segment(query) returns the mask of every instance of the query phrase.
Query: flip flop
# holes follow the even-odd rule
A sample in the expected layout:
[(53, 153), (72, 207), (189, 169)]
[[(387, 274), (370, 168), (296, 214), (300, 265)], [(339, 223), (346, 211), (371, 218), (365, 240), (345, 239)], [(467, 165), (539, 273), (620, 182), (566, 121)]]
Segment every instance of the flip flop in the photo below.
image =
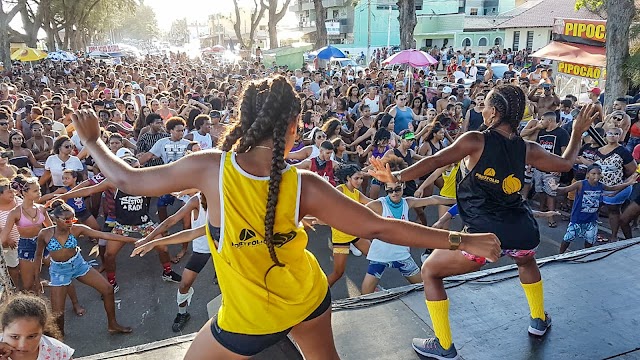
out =
[(548, 223), (548, 227), (551, 228), (555, 228), (557, 227), (557, 223), (554, 221), (549, 221)]

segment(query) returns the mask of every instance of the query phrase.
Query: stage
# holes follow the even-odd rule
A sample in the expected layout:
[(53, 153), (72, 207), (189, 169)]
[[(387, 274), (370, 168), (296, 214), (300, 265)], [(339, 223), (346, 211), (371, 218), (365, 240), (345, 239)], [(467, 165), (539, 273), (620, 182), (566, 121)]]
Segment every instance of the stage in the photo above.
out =
[[(559, 360), (568, 359), (612, 359), (623, 360), (640, 359), (640, 239), (637, 238), (555, 256), (538, 259), (544, 283), (546, 310), (553, 319), (552, 327), (543, 339), (528, 336), (529, 312), (526, 300), (518, 279), (515, 266), (506, 266), (446, 279), (450, 303), (450, 318), (454, 342), (463, 360), (506, 359), (510, 360), (539, 359)], [(427, 337), (433, 334), (421, 286), (404, 286), (369, 295), (334, 301), (333, 328), (337, 349), (342, 359), (420, 359), (410, 346), (413, 337)], [(80, 359), (182, 359), (194, 335), (190, 334), (153, 343), (85, 357)], [(290, 342), (283, 341), (254, 359), (302, 359)]]

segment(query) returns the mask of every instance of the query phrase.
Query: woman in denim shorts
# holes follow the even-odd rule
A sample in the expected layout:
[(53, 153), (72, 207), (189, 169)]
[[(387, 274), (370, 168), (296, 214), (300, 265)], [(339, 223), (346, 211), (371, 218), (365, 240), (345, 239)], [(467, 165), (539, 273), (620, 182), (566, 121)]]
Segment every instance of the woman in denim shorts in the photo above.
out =
[(96, 231), (85, 225), (74, 225), (78, 220), (72, 207), (67, 204), (62, 200), (58, 199), (51, 203), (51, 212), (56, 224), (41, 230), (37, 238), (36, 264), (40, 264), (45, 250), (49, 251), (51, 259), (49, 270), (50, 275), (51, 297), (52, 311), (57, 314), (56, 323), (64, 335), (64, 312), (66, 295), (71, 286), (72, 280), (75, 279), (96, 289), (102, 296), (108, 322), (108, 332), (113, 333), (130, 333), (132, 329), (118, 324), (115, 317), (114, 289), (102, 275), (85, 261), (78, 246), (77, 238), (83, 236), (90, 238), (100, 238), (112, 241), (135, 242), (135, 239), (118, 235)]

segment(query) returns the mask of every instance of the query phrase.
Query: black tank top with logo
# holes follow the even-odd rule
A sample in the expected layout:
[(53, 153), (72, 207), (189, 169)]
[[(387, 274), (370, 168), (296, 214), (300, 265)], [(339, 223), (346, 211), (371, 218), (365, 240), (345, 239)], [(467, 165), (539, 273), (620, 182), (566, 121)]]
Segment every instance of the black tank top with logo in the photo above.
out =
[(524, 174), (526, 155), (526, 143), (520, 136), (510, 140), (491, 129), (483, 132), (485, 142), (483, 152), (478, 162), (472, 170), (465, 169), (463, 160), (457, 176), (457, 202), (461, 218), (469, 233), (481, 233), (490, 232), (497, 234), (503, 249), (529, 250), (538, 246), (540, 239), (538, 226), (529, 207), (519, 193), (524, 183)]
[(117, 190), (115, 196), (115, 213), (117, 222), (122, 225), (141, 225), (149, 222), (149, 208), (150, 200), (148, 197), (128, 194), (120, 190)]

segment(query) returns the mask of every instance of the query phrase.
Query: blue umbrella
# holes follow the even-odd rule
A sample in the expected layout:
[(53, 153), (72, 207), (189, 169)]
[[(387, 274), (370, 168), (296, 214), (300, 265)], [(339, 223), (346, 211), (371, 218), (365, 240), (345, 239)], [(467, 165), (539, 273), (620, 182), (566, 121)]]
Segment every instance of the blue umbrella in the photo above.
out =
[(346, 58), (346, 56), (342, 51), (335, 47), (329, 45), (318, 50), (317, 53), (317, 58), (323, 60), (329, 60), (332, 58)]

